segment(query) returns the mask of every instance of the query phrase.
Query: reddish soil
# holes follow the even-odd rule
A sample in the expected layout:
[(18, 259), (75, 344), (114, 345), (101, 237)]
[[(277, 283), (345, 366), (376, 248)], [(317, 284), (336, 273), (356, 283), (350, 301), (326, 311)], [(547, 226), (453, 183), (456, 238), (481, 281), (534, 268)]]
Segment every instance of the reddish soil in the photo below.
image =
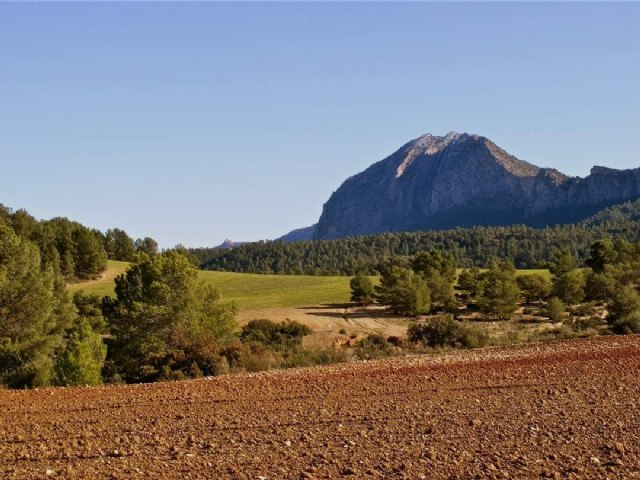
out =
[(475, 478), (640, 478), (640, 336), (606, 337), (507, 348), (462, 351), (335, 366), (222, 377), (194, 381), (146, 385), (23, 391), (0, 391), (0, 479), (62, 478), (291, 479), (352, 478), (409, 479), (432, 478), (462, 479)]

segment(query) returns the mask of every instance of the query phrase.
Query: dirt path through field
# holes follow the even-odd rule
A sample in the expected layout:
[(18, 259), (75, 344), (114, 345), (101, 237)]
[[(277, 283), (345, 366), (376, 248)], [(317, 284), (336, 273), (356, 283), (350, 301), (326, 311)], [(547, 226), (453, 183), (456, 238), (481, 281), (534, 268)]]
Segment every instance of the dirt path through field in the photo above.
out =
[(467, 478), (640, 478), (640, 336), (606, 337), (507, 348), (464, 351), (351, 364), (152, 385), (0, 392), (0, 479), (60, 478), (249, 479), (378, 478), (382, 479)]

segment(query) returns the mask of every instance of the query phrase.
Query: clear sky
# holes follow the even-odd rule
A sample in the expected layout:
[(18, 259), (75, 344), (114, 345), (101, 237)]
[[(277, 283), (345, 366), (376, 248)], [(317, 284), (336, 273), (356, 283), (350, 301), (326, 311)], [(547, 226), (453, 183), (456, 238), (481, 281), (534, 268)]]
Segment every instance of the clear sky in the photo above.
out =
[(291, 229), (314, 224), (330, 194), (346, 179), (421, 134), (463, 131), (485, 135), (519, 158), (573, 175), (586, 175), (593, 164), (622, 168), (640, 167), (640, 3), (276, 3), (171, 3), (38, 4), (0, 3), (0, 202), (14, 208), (24, 207), (37, 217), (66, 216), (96, 228), (122, 227), (135, 237), (150, 235), (166, 247), (180, 242), (189, 246), (216, 245), (227, 237), (238, 241), (277, 237)]

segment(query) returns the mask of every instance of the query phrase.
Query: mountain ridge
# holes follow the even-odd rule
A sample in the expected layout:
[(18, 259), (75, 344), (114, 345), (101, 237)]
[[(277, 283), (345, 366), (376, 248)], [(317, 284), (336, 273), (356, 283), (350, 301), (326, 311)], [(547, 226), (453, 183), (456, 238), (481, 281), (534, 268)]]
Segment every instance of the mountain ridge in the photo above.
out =
[(523, 224), (533, 226), (542, 226), (578, 221), (608, 206), (640, 197), (640, 169), (619, 170), (595, 165), (588, 177), (570, 177), (552, 168), (542, 168), (513, 156), (485, 137), (473, 134), (450, 132), (444, 136), (426, 134), (406, 143), (395, 152), (348, 179), (334, 192), (326, 203), (313, 235), (313, 239), (329, 239), (391, 231), (409, 231), (487, 225)]

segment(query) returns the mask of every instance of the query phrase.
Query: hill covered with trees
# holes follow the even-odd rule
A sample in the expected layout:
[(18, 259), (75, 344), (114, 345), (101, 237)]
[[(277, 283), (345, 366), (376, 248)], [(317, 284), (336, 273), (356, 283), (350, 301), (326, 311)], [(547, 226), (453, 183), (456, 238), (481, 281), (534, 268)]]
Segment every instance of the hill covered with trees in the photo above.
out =
[(631, 242), (640, 240), (640, 199), (608, 208), (579, 223), (538, 229), (522, 225), (458, 228), (450, 230), (391, 233), (350, 237), (332, 240), (293, 242), (271, 241), (251, 243), (225, 250), (215, 249), (193, 249), (189, 251), (201, 262), (202, 268), (211, 270), (260, 273), (326, 275), (353, 275), (357, 273), (374, 274), (379, 273), (382, 263), (391, 258), (401, 256), (411, 256), (421, 251), (438, 249), (454, 254), (460, 267), (486, 267), (495, 259), (512, 260), (517, 268), (544, 268), (563, 250), (567, 250), (582, 262), (588, 257), (590, 245), (603, 238), (623, 239)]
[(38, 220), (22, 209), (14, 211), (0, 204), (0, 225), (9, 228), (21, 239), (30, 242), (38, 248), (40, 260), (43, 266), (49, 266), (62, 275), (67, 282), (94, 278), (105, 270), (107, 260), (132, 261), (137, 251), (152, 254), (158, 252), (158, 245), (156, 241), (148, 237), (134, 241), (124, 230), (116, 228), (110, 229), (104, 233), (96, 229), (91, 229), (79, 223), (60, 216), (49, 220)]

